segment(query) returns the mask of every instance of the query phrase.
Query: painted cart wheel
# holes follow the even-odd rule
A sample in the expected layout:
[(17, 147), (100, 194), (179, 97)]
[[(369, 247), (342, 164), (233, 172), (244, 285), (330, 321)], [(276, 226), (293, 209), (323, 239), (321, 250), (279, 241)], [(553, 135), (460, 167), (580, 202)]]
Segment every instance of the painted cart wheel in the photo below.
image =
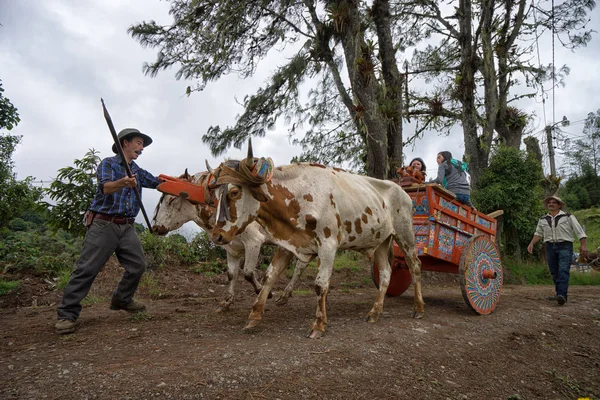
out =
[[(407, 267), (392, 267), (392, 270), (389, 285), (385, 295), (392, 297), (398, 296), (402, 294), (407, 290), (410, 285), (412, 281), (412, 277)], [(377, 265), (373, 262), (371, 270), (372, 279), (376, 287), (379, 288), (379, 271)]]
[(489, 314), (495, 309), (499, 301), (503, 280), (503, 274), (499, 251), (496, 245), (486, 236), (481, 235), (472, 238), (465, 244), (463, 252), (460, 259), (459, 270), (459, 275), (462, 293), (465, 301), (473, 311), (479, 314)]

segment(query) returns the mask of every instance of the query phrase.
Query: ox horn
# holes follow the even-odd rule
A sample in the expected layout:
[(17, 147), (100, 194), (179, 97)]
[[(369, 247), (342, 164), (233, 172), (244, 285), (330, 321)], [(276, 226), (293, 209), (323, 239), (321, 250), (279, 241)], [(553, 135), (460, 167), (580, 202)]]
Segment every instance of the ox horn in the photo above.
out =
[(184, 174), (184, 179), (189, 180), (190, 176), (188, 172), (188, 170), (186, 167)]
[(189, 193), (185, 192), (186, 191), (181, 191), (179, 194), (180, 197), (184, 199), (188, 199), (189, 197)]
[(249, 168), (253, 168), (252, 167), (254, 163), (253, 158), (253, 153), (252, 146), (251, 137), (249, 137), (248, 142), (248, 155), (247, 153), (246, 163)]
[(205, 164), (208, 172), (212, 174), (214, 174), (214, 171), (210, 166), (207, 159), (205, 159)]

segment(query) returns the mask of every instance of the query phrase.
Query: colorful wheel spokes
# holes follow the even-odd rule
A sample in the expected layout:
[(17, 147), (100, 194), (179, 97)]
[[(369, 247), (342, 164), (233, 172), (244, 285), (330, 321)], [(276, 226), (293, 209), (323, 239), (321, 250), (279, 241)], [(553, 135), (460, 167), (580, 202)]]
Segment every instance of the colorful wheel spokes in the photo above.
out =
[[(461, 279), (463, 286), (463, 295), (473, 310), (480, 314), (488, 314), (495, 308), (499, 300), (500, 292), (503, 280), (503, 276), (500, 259), (496, 246), (486, 237), (480, 236), (472, 239), (465, 247), (463, 255), (461, 259)], [(494, 271), (496, 275), (495, 280), (484, 277), (493, 275)]]

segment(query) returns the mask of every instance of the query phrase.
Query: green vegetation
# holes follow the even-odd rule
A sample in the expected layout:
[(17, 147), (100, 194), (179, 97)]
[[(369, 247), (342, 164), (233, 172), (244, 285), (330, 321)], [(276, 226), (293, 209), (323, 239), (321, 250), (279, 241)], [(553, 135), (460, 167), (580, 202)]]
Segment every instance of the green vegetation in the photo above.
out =
[(21, 218), (11, 221), (11, 226), (17, 226), (19, 230), (0, 229), (0, 268), (3, 272), (18, 273), (27, 273), (37, 275), (60, 276), (65, 269), (70, 271), (79, 254), (81, 246), (81, 239), (72, 236), (64, 231), (52, 232), (46, 229), (46, 225), (38, 225), (33, 222), (27, 222)]
[(150, 321), (153, 317), (152, 315), (146, 312), (138, 312), (140, 313), (135, 313), (131, 314), (130, 318), (129, 318), (131, 322), (140, 323)]
[(60, 169), (56, 178), (44, 192), (54, 203), (39, 202), (47, 210), (48, 220), (48, 225), (55, 230), (61, 229), (76, 236), (85, 236), (85, 229), (82, 219), (90, 204), (97, 189), (96, 176), (97, 167), (101, 160), (96, 150), (90, 149), (83, 158), (74, 160), (74, 167), (68, 166)]
[(108, 297), (89, 295), (82, 300), (82, 304), (85, 305), (89, 305), (101, 303), (108, 301)]
[[(526, 263), (503, 260), (503, 264), (505, 276), (504, 281), (507, 284), (536, 285), (553, 285), (552, 278), (546, 264), (541, 262), (533, 263), (530, 262)], [(576, 272), (572, 271), (570, 277), (570, 285), (600, 285), (600, 273), (595, 271), (585, 272)]]
[(490, 161), (489, 167), (482, 173), (477, 190), (473, 192), (473, 201), (480, 211), (488, 213), (501, 209), (505, 212), (502, 218), (503, 226), (501, 240), (503, 253), (518, 260), (527, 255), (527, 247), (539, 218), (545, 212), (541, 203), (542, 193), (541, 179), (543, 175), (541, 166), (533, 155), (511, 148), (501, 146), (494, 149)]
[(578, 382), (567, 375), (566, 376), (560, 375), (554, 368), (548, 372), (551, 376), (555, 386), (557, 387), (557, 391), (561, 393), (565, 398), (591, 399), (596, 398), (599, 394), (594, 392), (593, 388), (583, 388)]
[(4, 280), (0, 279), (0, 295), (4, 295), (9, 293), (15, 289), (19, 286), (20, 282), (19, 280), (14, 281)]
[(194, 271), (202, 273), (206, 270), (206, 264), (211, 264), (207, 271), (220, 272), (226, 270), (226, 253), (224, 249), (215, 245), (208, 237), (207, 232), (199, 232), (189, 244), (182, 235), (175, 234), (164, 237), (161, 237), (151, 234), (147, 229), (139, 236), (148, 262), (148, 267), (150, 270), (162, 267), (166, 265), (183, 265), (192, 267)]
[(144, 288), (147, 289), (149, 294), (152, 299), (156, 299), (160, 298), (162, 293), (159, 286), (158, 280), (152, 271), (144, 274), (140, 282), (140, 288)]
[(346, 269), (353, 272), (357, 272), (361, 270), (361, 266), (365, 264), (366, 256), (360, 253), (352, 251), (340, 251), (336, 256), (334, 263), (334, 271), (340, 271)]
[[(573, 213), (582, 226), (585, 228), (588, 237), (587, 241), (588, 249), (591, 252), (595, 252), (598, 247), (600, 247), (600, 207), (595, 207), (590, 209), (575, 211)], [(577, 252), (578, 250), (578, 245), (574, 245)]]

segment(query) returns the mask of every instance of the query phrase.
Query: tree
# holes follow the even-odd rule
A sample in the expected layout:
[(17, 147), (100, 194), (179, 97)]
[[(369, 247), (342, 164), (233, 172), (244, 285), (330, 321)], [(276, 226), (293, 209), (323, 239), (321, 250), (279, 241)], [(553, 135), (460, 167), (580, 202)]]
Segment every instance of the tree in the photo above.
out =
[[(174, 21), (171, 26), (160, 26), (154, 21), (140, 23), (129, 28), (129, 33), (143, 45), (160, 49), (156, 61), (143, 67), (145, 72), (153, 77), (161, 70), (178, 65), (177, 78), (199, 80), (195, 87), (188, 86), (187, 94), (202, 89), (208, 83), (234, 71), (244, 78), (253, 75), (258, 65), (269, 52), (293, 48), (294, 53), (283, 66), (279, 66), (266, 85), (243, 100), (244, 112), (238, 116), (235, 126), (222, 129), (218, 126), (211, 127), (203, 137), (214, 155), (222, 154), (230, 145), (240, 148), (249, 136), (262, 136), (283, 117), (290, 123), (289, 134), (294, 135), (298, 129), (308, 124), (304, 137), (293, 139), (305, 150), (298, 160), (340, 163), (347, 160), (355, 169), (364, 166), (370, 176), (385, 178), (393, 175), (396, 167), (402, 164), (402, 132), (404, 75), (398, 69), (396, 55), (398, 44), (394, 33), (389, 0), (374, 0), (371, 7), (356, 0), (299, 1), (283, 0), (227, 0), (216, 2), (209, 0), (169, 0)], [(300, 89), (302, 84), (313, 85), (304, 104), (301, 100)], [(346, 79), (341, 75), (345, 68), (348, 75)]]
[[(586, 30), (588, 14), (595, 6), (595, 0), (567, 0), (547, 12), (548, 1), (538, 1), (532, 5), (529, 0), (460, 0), (456, 2), (440, 2), (429, 0), (404, 1), (398, 12), (418, 18), (425, 35), (435, 34), (439, 42), (415, 53), (411, 65), (414, 76), (421, 76), (430, 82), (436, 80), (440, 83), (423, 93), (412, 89), (408, 115), (418, 116), (422, 122), (420, 130), (431, 128), (448, 130), (456, 121), (462, 123), (466, 159), (471, 165), (472, 185), (477, 186), (479, 175), (487, 165), (495, 133), (499, 142), (518, 149), (529, 117), (511, 103), (523, 98), (533, 98), (544, 82), (550, 81), (553, 86), (561, 83), (569, 68), (537, 65), (530, 55), (536, 45), (537, 38), (547, 29), (558, 36), (561, 44), (570, 48), (586, 45), (591, 38), (591, 30)], [(511, 92), (522, 85), (524, 80), (525, 90), (511, 96)]]
[(8, 98), (3, 96), (4, 90), (2, 87), (2, 80), (0, 80), (0, 129), (12, 130), (20, 121), (20, 118), (17, 110)]
[(84, 236), (85, 230), (82, 220), (84, 214), (89, 207), (97, 190), (96, 171), (100, 161), (99, 153), (93, 149), (89, 149), (83, 158), (74, 160), (74, 166), (68, 166), (60, 169), (56, 178), (44, 192), (56, 203), (41, 202), (48, 208), (48, 225), (55, 230), (61, 229), (76, 235)]
[(582, 170), (581, 174), (576, 174), (570, 177), (559, 190), (560, 195), (564, 197), (570, 209), (574, 210), (581, 209), (586, 209), (591, 207), (600, 205), (600, 176), (595, 172), (592, 164), (589, 160), (585, 160), (581, 166)]
[(21, 140), (21, 136), (12, 135), (3, 131), (6, 130), (11, 131), (20, 121), (19, 115), (17, 110), (8, 98), (4, 97), (4, 90), (0, 79), (0, 227), (4, 227), (14, 218), (18, 217), (26, 210), (30, 209), (41, 196), (41, 190), (32, 186), (33, 177), (28, 177), (23, 181), (18, 181), (13, 171), (14, 167), (14, 163), (12, 157), (17, 146)]
[(542, 196), (541, 177), (543, 176), (540, 165), (533, 154), (499, 145), (492, 153), (489, 167), (481, 174), (479, 189), (472, 195), (481, 212), (488, 213), (500, 209), (504, 210), (503, 219), (502, 241), (504, 253), (519, 259), (526, 253), (526, 247), (530, 240), (538, 220), (544, 213), (541, 200)]
[(569, 140), (565, 154), (568, 171), (571, 175), (582, 175), (585, 167), (591, 167), (594, 174), (598, 175), (600, 171), (600, 109), (594, 113), (589, 113), (586, 119), (581, 138), (573, 141)]

